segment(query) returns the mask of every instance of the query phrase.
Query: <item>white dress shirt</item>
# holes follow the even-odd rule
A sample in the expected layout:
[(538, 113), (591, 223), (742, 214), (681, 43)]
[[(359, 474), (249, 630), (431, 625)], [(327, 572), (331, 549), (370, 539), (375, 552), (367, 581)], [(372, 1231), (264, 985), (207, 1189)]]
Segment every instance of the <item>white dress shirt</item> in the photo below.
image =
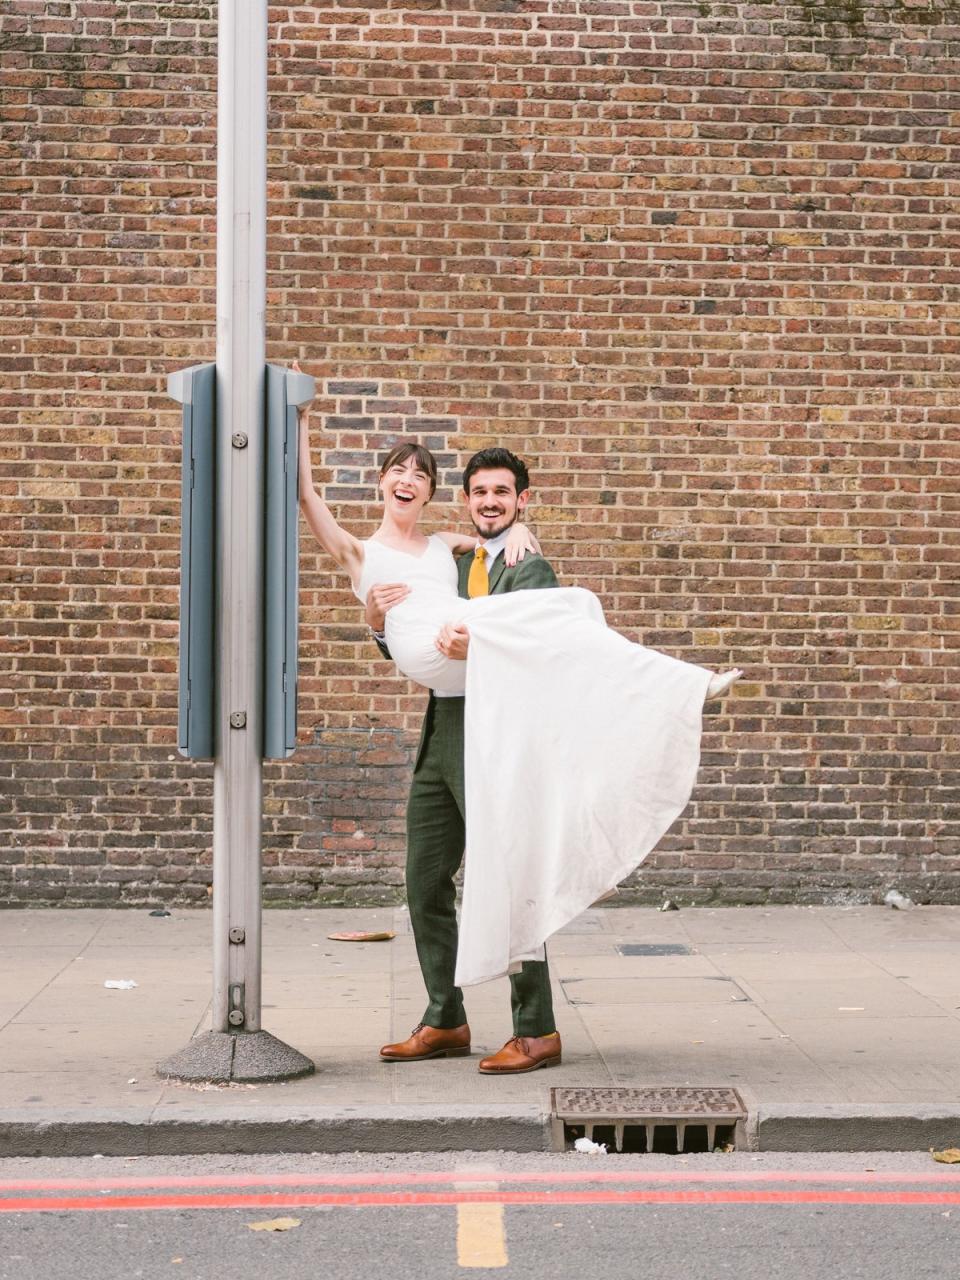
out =
[[(479, 540), (478, 547), (483, 546), (486, 552), (486, 566), (488, 575), (498, 555), (503, 551), (509, 532), (509, 528), (489, 540)], [(449, 694), (433, 690), (434, 696), (439, 698), (462, 695)]]

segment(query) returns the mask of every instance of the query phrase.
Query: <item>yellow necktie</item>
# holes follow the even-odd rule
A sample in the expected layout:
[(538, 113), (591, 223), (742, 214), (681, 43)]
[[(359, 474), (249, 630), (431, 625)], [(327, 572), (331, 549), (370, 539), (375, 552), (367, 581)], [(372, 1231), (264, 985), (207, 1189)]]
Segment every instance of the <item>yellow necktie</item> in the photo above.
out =
[(467, 588), (468, 598), (489, 595), (489, 577), (486, 562), (487, 553), (485, 547), (479, 546), (475, 552), (474, 559), (469, 570)]

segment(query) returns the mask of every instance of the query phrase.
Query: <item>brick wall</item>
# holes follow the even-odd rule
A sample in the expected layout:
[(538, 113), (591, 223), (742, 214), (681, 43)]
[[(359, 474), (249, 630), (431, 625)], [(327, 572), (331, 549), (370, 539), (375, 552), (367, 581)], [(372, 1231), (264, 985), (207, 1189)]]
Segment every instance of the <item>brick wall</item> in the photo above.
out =
[[(856, 901), (898, 884), (932, 900), (960, 901), (956, 710), (960, 312), (960, 7), (919, 3), (732, 4), (615, 0), (346, 0), (271, 7), (268, 334), (271, 358), (298, 357), (323, 383), (316, 422), (328, 495), (352, 529), (373, 531), (375, 450), (410, 431), (438, 447), (448, 472), (474, 448), (499, 440), (530, 459), (540, 535), (563, 580), (598, 590), (613, 624), (673, 654), (717, 666), (738, 662), (750, 676), (710, 719), (696, 800), (644, 869), (634, 894), (694, 901)], [(178, 412), (162, 391), (168, 371), (213, 356), (216, 7), (202, 2), (9, 0), (2, 10), (4, 105), (1, 565), (5, 576), (0, 899), (17, 904), (204, 900), (209, 880), (210, 766), (181, 761), (175, 752), (178, 549)], [(266, 892), (276, 901), (378, 901), (399, 893), (405, 784), (424, 698), (375, 658), (355, 602), (323, 557), (303, 546), (301, 749), (288, 763), (266, 767)]]

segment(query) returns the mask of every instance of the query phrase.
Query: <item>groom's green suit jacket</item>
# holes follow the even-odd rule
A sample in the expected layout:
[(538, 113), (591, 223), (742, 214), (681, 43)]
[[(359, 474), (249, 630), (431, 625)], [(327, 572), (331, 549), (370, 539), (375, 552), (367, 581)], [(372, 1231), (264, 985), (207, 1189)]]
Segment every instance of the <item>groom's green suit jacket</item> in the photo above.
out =
[[(555, 574), (548, 561), (539, 555), (527, 554), (523, 560), (508, 569), (502, 552), (495, 561), (489, 575), (489, 594), (498, 594), (515, 590), (547, 588), (559, 585)], [(458, 589), (461, 597), (467, 598), (467, 584), (470, 570), (475, 554), (471, 552), (458, 560)]]

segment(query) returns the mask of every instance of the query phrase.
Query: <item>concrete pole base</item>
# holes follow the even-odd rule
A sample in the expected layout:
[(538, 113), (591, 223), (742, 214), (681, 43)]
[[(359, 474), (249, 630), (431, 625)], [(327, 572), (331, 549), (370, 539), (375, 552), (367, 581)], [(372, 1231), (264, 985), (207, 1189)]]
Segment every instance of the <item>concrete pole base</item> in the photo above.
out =
[(210, 1031), (197, 1036), (183, 1049), (158, 1064), (157, 1073), (162, 1077), (192, 1082), (226, 1083), (282, 1081), (313, 1074), (316, 1066), (309, 1058), (264, 1030), (254, 1032), (227, 1033)]

